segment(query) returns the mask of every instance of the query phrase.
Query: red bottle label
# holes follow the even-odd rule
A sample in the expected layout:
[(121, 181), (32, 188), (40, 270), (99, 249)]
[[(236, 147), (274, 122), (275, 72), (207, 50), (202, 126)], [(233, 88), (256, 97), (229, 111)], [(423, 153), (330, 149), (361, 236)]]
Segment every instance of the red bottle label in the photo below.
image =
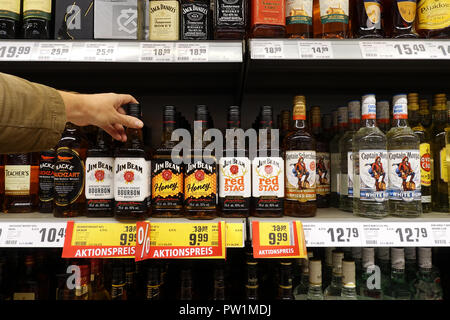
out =
[(260, 24), (273, 25), (285, 25), (285, 0), (252, 0), (252, 25)]

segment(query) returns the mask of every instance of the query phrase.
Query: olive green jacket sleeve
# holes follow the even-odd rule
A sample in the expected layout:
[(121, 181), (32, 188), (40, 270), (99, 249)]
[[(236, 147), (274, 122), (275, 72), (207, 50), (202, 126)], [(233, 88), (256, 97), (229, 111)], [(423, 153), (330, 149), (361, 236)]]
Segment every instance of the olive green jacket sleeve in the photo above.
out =
[(33, 152), (50, 149), (57, 144), (65, 127), (66, 119), (65, 106), (61, 96), (55, 89), (39, 84), (31, 82), (25, 80), (8, 74), (0, 73), (0, 154)]

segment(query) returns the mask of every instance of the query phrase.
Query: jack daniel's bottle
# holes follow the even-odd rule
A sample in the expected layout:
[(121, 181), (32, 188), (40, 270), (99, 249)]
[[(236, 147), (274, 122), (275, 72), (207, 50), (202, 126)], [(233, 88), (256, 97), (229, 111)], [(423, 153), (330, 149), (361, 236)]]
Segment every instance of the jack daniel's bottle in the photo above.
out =
[(203, 0), (181, 0), (181, 40), (207, 40), (209, 36), (210, 20), (210, 5), (209, 1)]

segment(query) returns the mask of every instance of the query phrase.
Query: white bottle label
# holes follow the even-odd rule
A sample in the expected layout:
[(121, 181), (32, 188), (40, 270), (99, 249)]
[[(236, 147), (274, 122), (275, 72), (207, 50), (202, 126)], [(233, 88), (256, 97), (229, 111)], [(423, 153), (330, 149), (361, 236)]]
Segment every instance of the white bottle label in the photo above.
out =
[(353, 152), (348, 152), (347, 155), (347, 161), (348, 179), (348, 196), (349, 198), (353, 198), (353, 191), (354, 193), (353, 186)]
[(386, 190), (386, 182), (388, 179), (386, 170), (388, 170), (388, 158), (386, 150), (364, 150), (359, 152), (359, 162), (360, 184), (359, 188), (360, 198), (361, 201), (370, 201), (383, 202), (388, 200), (388, 194)]
[(285, 163), (286, 169), (286, 193), (285, 198), (289, 200), (294, 200), (303, 202), (316, 200), (316, 187), (315, 183), (316, 179), (316, 151), (286, 151)]
[(148, 177), (149, 173), (148, 162), (143, 158), (115, 158), (114, 185), (114, 197), (116, 201), (136, 201), (140, 202), (145, 200), (149, 193), (148, 189), (149, 189)]
[(330, 153), (324, 152), (317, 152), (316, 155), (317, 162), (316, 169), (316, 193), (320, 195), (326, 195), (330, 193)]
[(275, 196), (280, 198), (284, 197), (284, 160), (280, 157), (256, 157), (252, 162), (252, 170), (253, 174), (252, 181), (252, 196), (256, 198), (264, 196)]
[(337, 174), (339, 170), (338, 169), (339, 162), (340, 156), (339, 158), (339, 153), (331, 153), (331, 192), (334, 193), (338, 191), (338, 187), (337, 189), (338, 183)]
[(85, 191), (86, 199), (114, 199), (114, 170), (113, 172), (114, 164), (114, 158), (90, 157), (86, 159), (86, 178)]
[(251, 197), (251, 165), (250, 160), (246, 157), (222, 157), (219, 161), (219, 197), (234, 196), (239, 196), (247, 198)]
[(389, 200), (417, 201), (421, 200), (421, 195), (420, 154), (419, 150), (391, 150), (388, 152), (389, 160)]

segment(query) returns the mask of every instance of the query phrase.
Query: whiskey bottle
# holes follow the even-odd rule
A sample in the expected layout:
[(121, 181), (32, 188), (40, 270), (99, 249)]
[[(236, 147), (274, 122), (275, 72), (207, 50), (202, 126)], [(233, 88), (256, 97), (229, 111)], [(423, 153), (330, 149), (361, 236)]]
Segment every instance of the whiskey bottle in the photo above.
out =
[(427, 248), (419, 247), (418, 250), (418, 257), (419, 255), (418, 264), (419, 269), (416, 274), (416, 278), (412, 284), (413, 292), (413, 298), (416, 300), (443, 300), (443, 292), (439, 277), (436, 273), (432, 263), (432, 253), (431, 248)]
[(284, 38), (286, 33), (285, 20), (285, 0), (275, 0), (271, 1), (265, 0), (251, 0), (251, 36), (254, 38)]
[(405, 247), (405, 273), (406, 279), (409, 284), (412, 284), (415, 280), (416, 279), (417, 267), (416, 248), (417, 247)]
[(130, 259), (124, 259), (124, 263), (125, 279), (126, 284), (127, 300), (136, 300), (137, 298), (137, 293), (136, 272), (136, 263), (134, 260)]
[[(142, 130), (138, 129), (126, 128), (127, 141), (123, 145), (115, 150), (114, 177), (114, 201), (115, 199), (114, 214), (117, 219), (141, 219), (145, 218), (148, 210), (147, 203), (147, 198), (150, 193), (150, 171), (147, 154), (143, 143)], [(129, 116), (142, 119), (141, 106), (138, 104), (129, 104), (125, 107)]]
[(160, 290), (161, 285), (160, 280), (160, 273), (158, 268), (154, 266), (148, 267), (147, 276), (146, 294), (145, 299), (148, 300), (160, 300), (161, 296), (160, 295), (161, 291)]
[(325, 248), (324, 259), (323, 270), (322, 275), (323, 273), (322, 289), (324, 290), (330, 285), (333, 266), (332, 260), (333, 252), (336, 249), (332, 247), (327, 247)]
[(12, 298), (15, 300), (38, 300), (42, 297), (39, 297), (39, 287), (36, 269), (36, 262), (34, 256), (28, 253), (25, 258), (24, 263), (18, 277), (17, 282), (14, 286)]
[(246, 265), (247, 277), (245, 287), (245, 296), (246, 300), (258, 300), (259, 298), (259, 294), (258, 267), (258, 263), (256, 260), (252, 259), (247, 259), (246, 261)]
[[(298, 285), (294, 286), (294, 294), (295, 300), (306, 300), (307, 292), (308, 294), (309, 284), (309, 271), (310, 273), (309, 266), (309, 257), (308, 258), (302, 259), (297, 259), (298, 263), (297, 263), (300, 270), (299, 281)], [(309, 252), (308, 252), (308, 256), (311, 253)]]
[(149, 29), (150, 31), (149, 36), (149, 40), (153, 41), (158, 40), (164, 41), (179, 40), (180, 36), (180, 32), (179, 27), (180, 23), (179, 6), (179, 0), (150, 0), (149, 3)]
[(292, 287), (292, 262), (288, 261), (283, 261), (285, 262), (280, 262), (279, 268), (278, 291), (278, 300), (294, 300), (293, 288)]
[(205, 0), (182, 0), (180, 5), (181, 9), (181, 40), (206, 40), (209, 38), (210, 20), (211, 22), (210, 13), (210, 5), (209, 1)]
[(113, 266), (112, 272), (111, 291), (111, 299), (114, 300), (127, 300), (126, 282), (125, 277), (124, 269), (122, 265), (121, 266), (121, 261), (117, 261), (119, 262), (117, 264)]
[(76, 282), (75, 289), (75, 295), (74, 300), (88, 300), (89, 298), (89, 293), (90, 271), (90, 265), (86, 264), (82, 264), (78, 266), (80, 270), (80, 277), (79, 282)]
[(213, 0), (211, 2), (214, 8), (214, 39), (221, 40), (242, 40), (245, 36), (248, 24), (249, 12), (248, 1), (244, 0), (235, 0), (231, 1), (223, 0)]
[(328, 113), (322, 116), (322, 121), (323, 135), (326, 140), (330, 141), (333, 135), (332, 130), (332, 114)]
[(284, 139), (283, 144), (283, 153), (285, 161), (285, 172), (286, 176), (285, 183), (285, 191), (284, 214), (288, 216), (297, 216), (302, 217), (315, 216), (317, 208), (315, 179), (316, 169), (316, 140), (310, 133), (307, 126), (306, 117), (305, 96), (297, 96), (294, 98), (293, 117), (294, 123), (293, 128)]
[(212, 299), (216, 301), (222, 301), (226, 299), (226, 292), (225, 279), (224, 270), (223, 266), (217, 266), (214, 270), (214, 282), (213, 295)]
[(330, 187), (330, 156), (328, 140), (326, 140), (325, 136), (322, 134), (320, 129), (321, 125), (321, 120), (320, 107), (316, 106), (312, 106), (310, 113), (311, 112), (312, 133), (316, 140), (316, 186), (317, 208), (324, 208), (329, 207)]
[(385, 134), (389, 131), (391, 125), (390, 116), (390, 106), (389, 101), (385, 100), (380, 100), (382, 101), (377, 101), (377, 105), (376, 106), (377, 112), (376, 116), (377, 124), (380, 130)]
[(394, 124), (387, 134), (388, 162), (389, 182), (389, 214), (407, 217), (416, 217), (422, 215), (421, 194), (420, 155), (420, 139), (408, 125), (408, 117), (407, 98), (406, 94), (398, 94), (393, 97), (393, 118)]
[(309, 261), (309, 285), (306, 300), (324, 300), (322, 289), (322, 265), (321, 260), (313, 259)]
[(327, 39), (331, 38), (344, 39), (350, 37), (350, 30), (349, 26), (350, 22), (350, 0), (314, 0), (314, 38), (323, 38)]
[(347, 195), (348, 192), (346, 176), (341, 176), (340, 168), (341, 170), (341, 154), (339, 148), (339, 142), (342, 136), (344, 135), (348, 128), (348, 108), (344, 106), (339, 106), (337, 110), (337, 119), (338, 125), (337, 132), (331, 140), (329, 149), (331, 154), (331, 181), (336, 180), (335, 184), (336, 190), (335, 198), (331, 197), (331, 205), (335, 207), (339, 208), (339, 203), (341, 195)]
[(0, 39), (16, 39), (19, 34), (20, 21), (21, 7), (21, 0), (2, 0), (0, 3)]
[(203, 140), (204, 133), (209, 127), (211, 120), (206, 106), (200, 105), (196, 107), (195, 118), (194, 143), (189, 162), (184, 165), (184, 191), (185, 201), (184, 205), (185, 211), (185, 215), (190, 219), (212, 219), (216, 217), (217, 169), (216, 159), (211, 150), (207, 145), (207, 141)]
[(48, 150), (40, 152), (39, 171), (39, 212), (44, 213), (53, 213), (54, 189), (54, 167), (56, 159), (56, 152), (54, 148)]
[[(284, 191), (285, 193), (284, 178), (284, 162), (280, 155), (280, 151), (278, 145), (273, 145), (277, 141), (277, 137), (271, 134), (273, 119), (271, 106), (264, 106), (262, 112), (259, 127), (260, 132), (258, 146), (258, 156), (252, 160), (252, 192), (253, 204), (252, 215), (260, 217), (280, 217), (283, 213)], [(264, 132), (268, 133), (264, 137)]]
[(297, 38), (304, 39), (313, 37), (313, 0), (286, 0), (286, 31), (287, 37), (292, 38)]
[(179, 300), (193, 300), (194, 297), (193, 292), (193, 285), (192, 272), (191, 268), (183, 268), (181, 271), (181, 279), (179, 295)]
[(353, 261), (344, 260), (343, 262), (342, 260), (342, 271), (343, 275), (342, 279), (342, 283), (341, 300), (357, 300), (356, 284), (355, 277), (355, 262)]
[(104, 130), (100, 128), (97, 135), (96, 142), (87, 152), (86, 167), (86, 185), (85, 189), (86, 203), (86, 215), (93, 217), (101, 217), (99, 216), (109, 217), (113, 216), (114, 202), (114, 169), (113, 145), (112, 138)]
[(419, 109), (420, 121), (423, 127), (428, 128), (431, 126), (432, 122), (432, 116), (429, 108), (428, 101), (427, 99), (420, 99), (419, 102)]
[(165, 106), (163, 112), (163, 127), (162, 142), (155, 152), (152, 163), (152, 216), (157, 217), (177, 217), (182, 216), (183, 202), (184, 173), (181, 158), (176, 158), (180, 161), (178, 165), (172, 161), (172, 149), (176, 146), (176, 141), (171, 141), (172, 133), (177, 127), (178, 122), (176, 116), (176, 111), (174, 106)]
[(52, 1), (50, 0), (23, 0), (23, 38), (28, 39), (51, 39)]
[(354, 155), (353, 172), (354, 184), (353, 211), (356, 215), (360, 215), (373, 218), (382, 218), (388, 214), (388, 194), (386, 188), (388, 176), (388, 165), (387, 144), (386, 137), (376, 125), (376, 99), (374, 94), (369, 94), (362, 97), (362, 123), (361, 127), (355, 134), (353, 138), (353, 149)]
[(245, 145), (245, 140), (243, 137), (243, 130), (241, 129), (240, 110), (238, 106), (230, 106), (228, 110), (227, 124), (227, 128), (225, 137), (226, 141), (226, 147), (224, 151), (225, 156), (219, 159), (219, 204), (222, 216), (227, 217), (246, 217), (249, 213), (251, 193), (251, 165)]
[(353, 20), (354, 30), (355, 37), (360, 38), (382, 38), (384, 34), (383, 5), (381, 0), (365, 1), (367, 0), (355, 0), (355, 16)]
[(417, 6), (416, 31), (421, 38), (447, 38), (450, 34), (450, 11), (448, 5), (448, 1), (444, 0), (417, 0)]
[(416, 16), (416, 4), (417, 0), (393, 0), (391, 12), (392, 16), (392, 38), (417, 38), (417, 34), (414, 31), (414, 27)]
[(325, 289), (324, 294), (324, 300), (335, 300), (341, 298), (342, 288), (342, 276), (343, 278), (342, 262), (344, 258), (344, 253), (336, 250), (332, 252), (332, 276), (330, 285)]
[(87, 149), (86, 142), (81, 136), (79, 127), (71, 123), (67, 123), (61, 139), (56, 148), (56, 159), (54, 171), (55, 198), (54, 205), (54, 217), (75, 217), (81, 215), (85, 212), (85, 162)]

